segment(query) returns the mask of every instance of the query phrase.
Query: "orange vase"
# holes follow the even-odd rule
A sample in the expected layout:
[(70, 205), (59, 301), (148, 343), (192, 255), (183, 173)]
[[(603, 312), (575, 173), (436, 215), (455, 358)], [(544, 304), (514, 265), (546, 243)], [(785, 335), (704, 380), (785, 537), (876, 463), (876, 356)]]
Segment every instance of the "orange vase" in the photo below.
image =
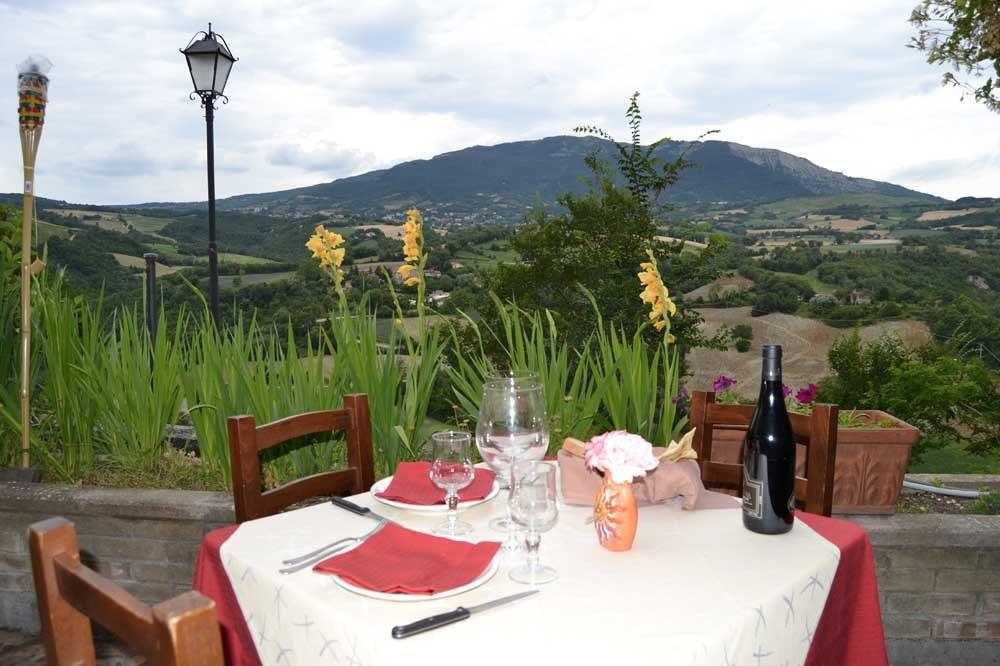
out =
[(605, 473), (605, 477), (596, 497), (594, 508), (594, 523), (598, 538), (603, 547), (612, 551), (626, 551), (631, 549), (636, 534), (638, 513), (636, 502), (631, 483), (618, 484), (612, 481), (610, 473)]

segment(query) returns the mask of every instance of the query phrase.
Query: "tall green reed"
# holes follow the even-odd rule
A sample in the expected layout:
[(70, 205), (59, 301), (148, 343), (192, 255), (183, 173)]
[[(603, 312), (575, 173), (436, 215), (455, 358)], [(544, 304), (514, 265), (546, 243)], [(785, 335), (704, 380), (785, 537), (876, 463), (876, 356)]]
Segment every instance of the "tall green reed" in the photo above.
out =
[[(574, 351), (560, 338), (557, 326), (550, 312), (526, 311), (491, 294), (499, 316), (499, 331), (465, 316), (466, 325), (473, 331), (478, 348), (469, 353), (456, 353), (453, 365), (448, 367), (448, 372), (459, 408), (465, 417), (472, 421), (477, 419), (482, 397), (484, 378), (506, 372), (517, 374), (535, 373), (542, 382), (549, 422), (550, 452), (558, 449), (566, 436), (587, 438), (604, 423), (600, 411), (600, 405), (607, 387), (599, 382), (593, 373), (589, 340), (582, 350)], [(502, 351), (500, 358), (490, 358), (483, 336), (489, 336)], [(452, 332), (455, 349), (461, 349), (454, 326)]]

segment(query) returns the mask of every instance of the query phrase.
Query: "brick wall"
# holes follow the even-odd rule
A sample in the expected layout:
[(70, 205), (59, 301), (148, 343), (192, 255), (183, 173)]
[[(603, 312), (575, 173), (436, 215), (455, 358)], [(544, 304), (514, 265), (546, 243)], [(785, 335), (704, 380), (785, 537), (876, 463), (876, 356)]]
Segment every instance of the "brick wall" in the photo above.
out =
[(895, 516), (845, 516), (866, 528), (871, 536), (876, 562), (884, 625), (892, 664), (1000, 664), (1000, 516), (985, 516), (932, 514), (922, 515), (900, 514)]
[(157, 603), (190, 589), (195, 559), (204, 534), (215, 527), (235, 522), (230, 494), (183, 491), (88, 488), (34, 484), (0, 483), (0, 627), (35, 633), (39, 629), (26, 538), (27, 527), (32, 523), (53, 516), (62, 516), (75, 523), (83, 561), (148, 603)]

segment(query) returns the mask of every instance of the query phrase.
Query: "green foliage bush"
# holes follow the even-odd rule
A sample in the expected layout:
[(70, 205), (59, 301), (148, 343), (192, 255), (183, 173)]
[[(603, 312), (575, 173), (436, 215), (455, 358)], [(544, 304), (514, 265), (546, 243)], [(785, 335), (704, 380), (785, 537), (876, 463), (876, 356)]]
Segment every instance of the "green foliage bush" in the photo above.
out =
[(920, 428), (925, 436), (913, 453), (917, 461), (927, 448), (950, 440), (964, 442), (969, 452), (985, 454), (1000, 451), (1000, 393), (996, 392), (998, 377), (977, 358), (963, 357), (960, 351), (945, 346), (932, 344), (916, 349), (907, 349), (898, 337), (885, 336), (865, 343), (856, 332), (840, 339), (830, 348), (829, 359), (834, 374), (821, 382), (820, 400), (838, 404), (843, 409), (878, 409), (886, 411)]

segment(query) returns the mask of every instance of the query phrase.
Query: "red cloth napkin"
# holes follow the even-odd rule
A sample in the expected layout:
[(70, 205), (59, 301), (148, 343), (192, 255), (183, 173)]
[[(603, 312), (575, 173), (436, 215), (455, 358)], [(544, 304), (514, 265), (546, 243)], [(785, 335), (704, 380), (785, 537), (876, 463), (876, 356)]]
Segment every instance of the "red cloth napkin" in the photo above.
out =
[(321, 562), (314, 567), (313, 571), (336, 574), (351, 584), (371, 590), (385, 593), (431, 595), (468, 584), (480, 576), (487, 568), (499, 549), (501, 543), (487, 541), (476, 543), (457, 541), (407, 529), (390, 522), (360, 546), (344, 554), (336, 555)]
[[(431, 464), (425, 461), (400, 463), (388, 487), (376, 496), (386, 499), (418, 505), (444, 504), (446, 494), (444, 490), (434, 485), (429, 476)], [(494, 471), (476, 467), (472, 484), (458, 491), (459, 501), (470, 501), (483, 499), (491, 492), (495, 475)]]

